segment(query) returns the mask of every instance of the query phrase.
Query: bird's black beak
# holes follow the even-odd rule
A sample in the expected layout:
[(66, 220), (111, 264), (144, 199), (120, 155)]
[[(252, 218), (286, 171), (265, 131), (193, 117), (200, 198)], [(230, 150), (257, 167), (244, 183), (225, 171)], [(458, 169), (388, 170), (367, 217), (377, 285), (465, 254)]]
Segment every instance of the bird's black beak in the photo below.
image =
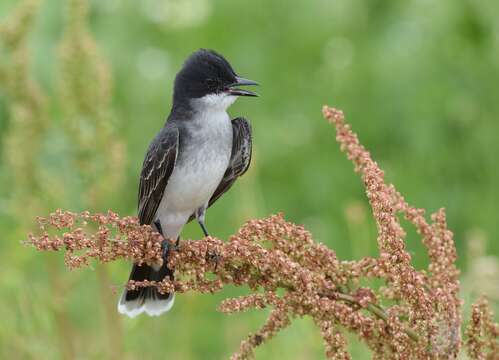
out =
[(236, 77), (236, 82), (233, 83), (227, 86), (226, 91), (228, 94), (236, 96), (247, 96), (256, 97), (259, 95), (254, 92), (247, 90), (239, 89), (236, 87), (241, 86), (259, 85), (257, 82), (247, 79), (240, 77)]

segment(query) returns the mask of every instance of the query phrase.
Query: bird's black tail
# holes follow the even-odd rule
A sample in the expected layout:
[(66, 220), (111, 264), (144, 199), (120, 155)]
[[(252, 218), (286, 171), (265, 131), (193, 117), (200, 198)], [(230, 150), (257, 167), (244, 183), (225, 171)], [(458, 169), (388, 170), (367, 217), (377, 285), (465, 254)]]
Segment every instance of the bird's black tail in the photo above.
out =
[[(118, 304), (118, 311), (130, 317), (134, 317), (144, 312), (150, 316), (158, 316), (165, 312), (169, 311), (173, 305), (174, 301), (174, 293), (161, 294), (156, 287), (142, 287), (135, 290), (129, 290), (125, 289)], [(142, 281), (146, 280), (155, 281), (160, 281), (169, 276), (172, 281), (174, 277), (173, 272), (167, 266), (166, 260), (161, 267), (156, 270), (152, 267), (146, 264), (139, 265), (134, 264), (128, 280)]]

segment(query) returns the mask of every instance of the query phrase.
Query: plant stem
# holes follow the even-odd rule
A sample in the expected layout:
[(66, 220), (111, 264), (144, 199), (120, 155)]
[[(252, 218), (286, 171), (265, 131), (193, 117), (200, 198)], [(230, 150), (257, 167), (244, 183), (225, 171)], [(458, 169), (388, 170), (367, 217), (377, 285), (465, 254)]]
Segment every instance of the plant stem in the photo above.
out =
[[(354, 304), (355, 304), (361, 307), (361, 304), (351, 295), (336, 291), (329, 291), (326, 293), (321, 293), (318, 295), (329, 298), (333, 300), (339, 300)], [(379, 306), (371, 303), (370, 303), (364, 308), (384, 321), (388, 321), (388, 316), (385, 310)], [(420, 338), (416, 332), (410, 328), (404, 325), (403, 328), (404, 332), (414, 341), (418, 342)], [(289, 291), (295, 291), (295, 288), (293, 286), (286, 284), (282, 283), (278, 286), (288, 290)]]
[[(388, 316), (386, 312), (380, 307), (371, 303), (369, 303), (366, 308), (369, 311), (378, 317), (386, 321), (388, 320)], [(332, 296), (343, 301), (356, 304), (360, 306), (360, 304), (356, 301), (354, 297), (350, 295), (341, 293), (336, 293)], [(413, 340), (417, 342), (419, 341), (419, 335), (413, 330), (406, 326), (404, 326), (404, 332)], [(331, 296), (326, 296), (329, 297)]]

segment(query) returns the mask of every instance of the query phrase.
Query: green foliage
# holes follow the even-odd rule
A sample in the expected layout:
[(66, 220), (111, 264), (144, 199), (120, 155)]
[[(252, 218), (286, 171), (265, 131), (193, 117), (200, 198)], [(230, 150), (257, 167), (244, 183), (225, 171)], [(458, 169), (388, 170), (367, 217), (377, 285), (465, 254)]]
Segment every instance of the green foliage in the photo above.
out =
[[(264, 315), (249, 313), (228, 318), (213, 309), (223, 296), (179, 296), (174, 310), (162, 319), (123, 320), (123, 346), (108, 334), (119, 330), (119, 320), (106, 318), (107, 303), (118, 300), (109, 283), (119, 290), (127, 276), (128, 264), (109, 267), (109, 276), (99, 270), (57, 275), (61, 259), (54, 254), (50, 261), (19, 245), (35, 216), (60, 207), (72, 210), (104, 211), (109, 207), (123, 214), (135, 214), (138, 173), (147, 144), (161, 126), (169, 110), (173, 77), (186, 55), (200, 47), (214, 48), (227, 56), (241, 75), (260, 81), (259, 99), (241, 99), (230, 109), (233, 115), (245, 114), (253, 123), (255, 143), (253, 167), (208, 215), (209, 230), (221, 238), (230, 234), (246, 219), (284, 210), (289, 220), (307, 225), (316, 239), (334, 248), (341, 258), (358, 258), (375, 252), (375, 231), (361, 185), (337, 147), (319, 111), (324, 102), (344, 109), (363, 142), (386, 171), (386, 176), (416, 205), (433, 211), (445, 205), (451, 230), (455, 230), (461, 268), (474, 270), (465, 276), (465, 291), (479, 291), (476, 278), (485, 265), (488, 279), (497, 280), (498, 235), (499, 173), (497, 169), (499, 103), (497, 99), (499, 41), (496, 17), (499, 6), (495, 1), (323, 1), (289, 3), (259, 0), (244, 2), (224, 0), (141, 1), (5, 0), (0, 3), (0, 227), (3, 236), (0, 245), (0, 315), (5, 326), (0, 327), (0, 357), (50, 359), (67, 357), (95, 358), (110, 357), (109, 345), (120, 346), (125, 358), (226, 358), (245, 334), (257, 328)], [(275, 341), (256, 353), (259, 358), (323, 358), (320, 336), (307, 319), (285, 331)], [(428, 260), (419, 255), (415, 234), (409, 234), (409, 248), (421, 266)], [(465, 256), (472, 241), (479, 241), (483, 248), (478, 259)], [(184, 237), (200, 238), (201, 234), (196, 225), (188, 225)], [(364, 358), (366, 352), (359, 348), (353, 358)]]

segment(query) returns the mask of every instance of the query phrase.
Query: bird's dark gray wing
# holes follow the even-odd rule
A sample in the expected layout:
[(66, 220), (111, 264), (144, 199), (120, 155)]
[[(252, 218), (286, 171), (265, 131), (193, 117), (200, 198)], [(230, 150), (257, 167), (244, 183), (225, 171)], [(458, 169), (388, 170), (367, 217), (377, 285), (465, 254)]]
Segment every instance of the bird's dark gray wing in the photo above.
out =
[(210, 206), (232, 186), (236, 179), (245, 173), (250, 165), (252, 152), (252, 132), (250, 123), (244, 118), (240, 117), (232, 120), (233, 136), (233, 141), (231, 157), (228, 167), (220, 183), (211, 198), (210, 198), (208, 206)]
[(138, 196), (138, 213), (140, 224), (145, 224), (149, 225), (155, 220), (154, 217), (161, 201), (167, 184), (174, 167), (177, 156), (179, 141), (179, 133), (176, 127), (171, 127), (165, 126), (150, 145), (144, 161), (140, 177), (139, 191)]

